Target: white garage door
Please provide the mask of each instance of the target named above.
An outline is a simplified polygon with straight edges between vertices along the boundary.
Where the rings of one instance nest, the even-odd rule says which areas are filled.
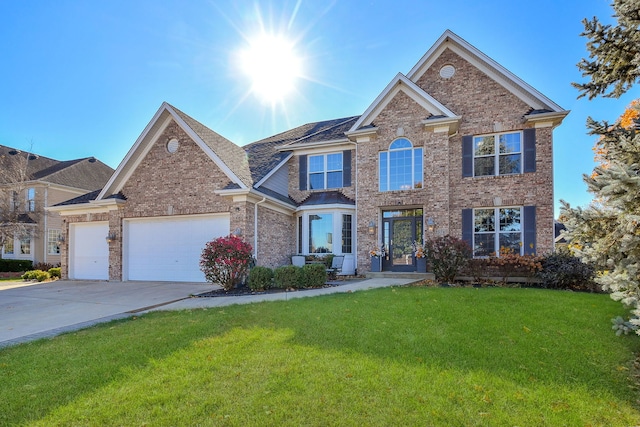
[[[104,280],[108,280],[109,252],[108,244],[105,239],[108,233],[109,229],[107,221],[98,223],[84,223],[70,224],[70,252],[69,256],[70,262],[69,276],[71,279]]]
[[[124,280],[140,280],[194,282],[204,282],[205,278],[199,267],[200,255],[206,243],[218,237],[229,234],[230,222],[228,214],[179,217],[170,217],[124,220]]]

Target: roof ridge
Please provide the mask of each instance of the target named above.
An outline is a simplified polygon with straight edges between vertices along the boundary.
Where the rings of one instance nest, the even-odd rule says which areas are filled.
[[[326,128],[324,128],[313,133],[300,138],[289,143],[287,145],[302,141],[302,140],[307,139],[320,133],[325,132],[330,129],[337,127],[350,121],[356,118],[358,118],[361,116],[352,116],[352,117],[336,119],[333,120],[343,120],[339,122]]]

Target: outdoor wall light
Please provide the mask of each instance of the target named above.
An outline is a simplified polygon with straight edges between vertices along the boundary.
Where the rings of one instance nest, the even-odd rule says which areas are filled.
[[[239,227],[235,229],[232,233],[234,235],[239,237],[242,236],[242,229]]]
[[[60,234],[57,238],[57,242],[59,245],[64,244],[65,240],[64,236]]]
[[[372,220],[371,222],[370,220],[368,227],[368,231],[370,235],[374,235],[376,232],[376,222]]]
[[[429,217],[427,220],[427,228],[429,232],[433,232],[435,228],[435,221],[432,219],[434,218]]]
[[[116,240],[116,236],[114,232],[113,232],[108,233],[108,234],[105,239],[106,239],[107,243],[110,243]]]

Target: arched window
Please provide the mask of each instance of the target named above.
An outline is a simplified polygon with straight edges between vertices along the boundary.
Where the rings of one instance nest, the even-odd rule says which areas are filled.
[[[389,147],[389,151],[379,152],[379,187],[380,191],[388,191],[418,189],[423,187],[423,175],[422,148],[414,148],[412,142],[405,138],[400,138],[393,141]]]

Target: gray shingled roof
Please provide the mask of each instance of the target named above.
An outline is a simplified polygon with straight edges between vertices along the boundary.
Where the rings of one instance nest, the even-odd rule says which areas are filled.
[[[200,138],[203,142],[209,146],[229,169],[248,187],[252,187],[253,183],[252,177],[246,155],[242,147],[237,145],[218,134],[196,120],[176,108],[171,106],[182,119]]]
[[[322,205],[329,204],[340,204],[355,205],[355,201],[352,199],[346,196],[339,191],[325,191],[321,192],[316,192],[312,193],[304,200],[298,205],[301,206]]]
[[[30,153],[26,153],[16,149],[0,145],[0,167],[8,168],[18,163],[20,156],[24,156],[28,159],[27,168],[28,179],[47,182],[85,190],[93,190],[102,188],[114,172],[113,169],[98,160],[94,158],[87,158],[64,161],[60,161]]]
[[[254,182],[258,182],[271,171],[289,155],[289,153],[278,151],[278,149],[289,144],[329,141],[345,138],[344,134],[360,116],[354,116],[345,118],[335,119],[311,123],[306,124],[244,146],[245,151],[249,160],[249,164]]]

